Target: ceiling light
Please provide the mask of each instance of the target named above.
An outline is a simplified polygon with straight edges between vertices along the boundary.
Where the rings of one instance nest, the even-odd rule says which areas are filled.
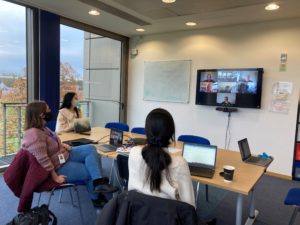
[[[196,26],[198,24],[194,22],[186,22],[185,24],[188,26]]]
[[[167,3],[173,3],[177,0],[162,0],[162,2]]]
[[[142,28],[137,28],[136,31],[140,32],[144,32],[146,30]]]
[[[100,15],[100,12],[97,10],[90,10],[88,13],[91,15],[96,16]]]
[[[265,10],[266,10],[270,11],[279,9],[280,6],[278,4],[274,3],[272,3],[268,4],[265,8]]]

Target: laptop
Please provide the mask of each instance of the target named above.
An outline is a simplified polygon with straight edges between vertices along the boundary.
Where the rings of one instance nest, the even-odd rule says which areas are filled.
[[[71,140],[67,141],[62,142],[71,146],[77,146],[89,144],[95,144],[96,142],[92,140],[84,138],[79,138],[77,139],[76,139]]]
[[[90,135],[91,127],[90,122],[88,118],[79,118],[74,120],[74,129],[75,133],[86,134]]]
[[[204,145],[189,143],[184,143],[183,152],[183,156],[186,160],[188,163],[191,175],[193,176],[197,176],[209,178],[212,178],[214,175],[216,163],[217,146],[209,145]]]
[[[118,147],[122,146],[123,140],[123,131],[117,129],[111,128],[110,133],[110,135],[109,144],[105,144],[98,146],[98,149],[103,152],[111,152],[116,151]]]
[[[246,163],[252,164],[260,166],[267,167],[273,160],[273,158],[272,157],[266,158],[262,158],[255,156],[251,155],[251,153],[247,138],[245,138],[243,139],[238,141],[238,143],[240,151],[241,156],[243,161]]]

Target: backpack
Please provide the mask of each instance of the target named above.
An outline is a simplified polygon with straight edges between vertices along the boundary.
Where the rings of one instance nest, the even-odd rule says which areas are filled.
[[[7,224],[8,225],[48,225],[50,221],[52,225],[57,225],[57,219],[55,215],[49,210],[47,205],[43,205],[39,207],[38,206],[33,208],[26,212],[20,213],[14,217],[12,221]]]

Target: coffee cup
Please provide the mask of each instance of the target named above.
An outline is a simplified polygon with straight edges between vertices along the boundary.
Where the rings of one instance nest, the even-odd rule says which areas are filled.
[[[224,173],[223,171],[223,173],[224,181],[227,182],[232,182],[234,173],[235,167],[229,165],[225,165],[223,168]]]

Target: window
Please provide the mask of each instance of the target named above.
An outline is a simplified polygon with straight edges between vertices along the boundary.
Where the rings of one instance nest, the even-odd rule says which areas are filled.
[[[26,62],[26,8],[22,6],[1,0],[0,1],[0,169],[7,156],[8,157],[19,149],[23,129],[24,117],[24,109],[27,99],[27,85]]]
[[[72,28],[61,24],[61,39],[60,41],[61,45],[60,56],[61,61],[60,66],[60,96],[61,102],[66,92],[76,92],[79,98],[79,100],[83,100],[83,75],[84,53],[84,32],[78,29]]]

